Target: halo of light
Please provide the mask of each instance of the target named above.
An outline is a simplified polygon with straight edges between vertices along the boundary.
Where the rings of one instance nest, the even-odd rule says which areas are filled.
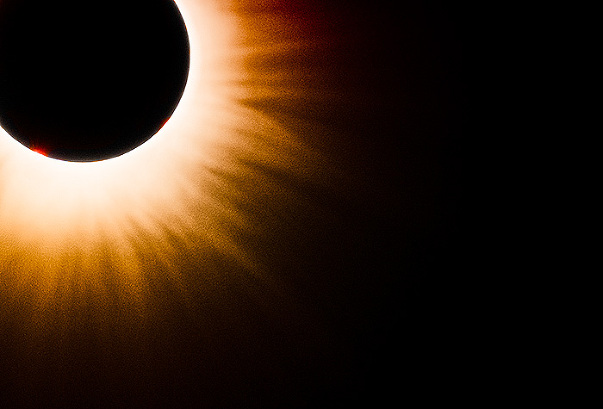
[[[253,259],[233,238],[232,231],[254,228],[259,235],[262,229],[236,205],[245,193],[240,191],[240,185],[229,184],[228,179],[250,177],[249,161],[276,169],[293,169],[300,164],[299,173],[309,178],[316,160],[283,126],[239,102],[250,96],[249,78],[253,76],[243,64],[251,53],[267,51],[239,41],[240,29],[237,15],[223,2],[212,1],[176,0],[188,30],[191,53],[189,79],[180,103],[169,121],[156,135],[143,145],[119,157],[99,162],[79,163],[54,160],[29,150],[0,130],[0,258],[4,266],[0,281],[7,290],[3,296],[16,297],[34,287],[33,302],[46,306],[58,297],[85,287],[94,288],[102,294],[106,272],[115,273],[118,291],[140,300],[144,300],[145,276],[150,268],[140,249],[144,245],[151,252],[156,272],[172,274],[177,282],[177,269],[170,265],[181,255],[173,242],[172,236],[194,248],[208,247],[233,257],[253,271],[259,270]],[[267,190],[284,191],[270,178],[255,173],[253,179]],[[285,195],[290,199],[295,196],[290,192]]]
[[[127,197],[146,197],[147,207],[158,200],[159,196],[166,197],[174,194],[174,183],[168,183],[175,175],[167,164],[174,159],[176,145],[190,143],[186,138],[190,132],[186,123],[204,114],[198,109],[204,95],[216,92],[200,76],[217,52],[211,43],[201,40],[208,35],[200,31],[196,26],[212,31],[211,37],[218,47],[228,38],[230,24],[214,24],[218,17],[208,18],[207,14],[193,8],[194,3],[185,0],[178,3],[188,28],[192,48],[190,78],[178,108],[166,125],[150,140],[137,149],[119,157],[104,161],[88,163],[67,162],[47,158],[22,146],[4,132],[0,130],[0,149],[3,165],[3,193],[0,209],[4,222],[2,228],[11,231],[27,241],[55,239],[73,229],[80,228],[83,218],[77,214],[84,210],[90,218],[102,212],[128,212],[129,204]],[[161,186],[161,192],[149,193],[150,186]],[[108,202],[110,197],[116,200],[112,203]],[[197,51],[203,52],[203,60]]]

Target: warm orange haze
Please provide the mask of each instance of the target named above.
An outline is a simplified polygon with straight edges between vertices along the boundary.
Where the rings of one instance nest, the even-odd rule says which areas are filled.
[[[29,150],[0,128],[0,407],[86,407],[315,408],[360,402],[380,407],[398,393],[405,395],[429,382],[426,377],[439,337],[431,336],[441,320],[432,285],[457,253],[447,243],[463,241],[456,234],[460,183],[458,142],[461,138],[464,109],[459,77],[460,56],[452,18],[444,10],[417,0],[393,6],[307,0],[175,0],[187,28],[190,51],[190,69],[182,97],[168,121],[149,141],[120,156],[96,162],[69,162],[50,158],[43,149]],[[403,381],[388,378],[394,369]]]

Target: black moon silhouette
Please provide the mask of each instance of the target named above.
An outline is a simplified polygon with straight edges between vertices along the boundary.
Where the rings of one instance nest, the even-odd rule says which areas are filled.
[[[56,159],[80,162],[98,161],[122,155],[144,143],[160,130],[176,109],[187,82],[190,62],[189,39],[184,21],[174,0],[105,0],[101,1],[47,0],[1,0],[0,5],[0,125],[12,137],[30,149]]]

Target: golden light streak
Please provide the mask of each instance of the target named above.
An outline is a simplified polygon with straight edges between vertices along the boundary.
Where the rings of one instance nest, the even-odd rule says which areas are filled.
[[[267,234],[250,208],[270,213],[270,203],[304,203],[304,196],[284,186],[262,169],[284,173],[306,181],[316,180],[322,160],[304,146],[281,124],[244,104],[249,99],[300,92],[285,85],[288,73],[282,71],[252,72],[246,62],[265,53],[274,55],[298,52],[303,45],[291,38],[282,21],[272,20],[264,22],[269,31],[250,36],[249,23],[225,1],[177,0],[188,30],[191,49],[191,65],[188,83],[179,106],[163,129],[148,142],[121,157],[95,163],[73,163],[50,159],[25,148],[0,130],[0,250],[2,297],[21,307],[27,305],[38,312],[80,299],[82,293],[94,293],[98,304],[110,299],[110,293],[144,307],[150,277],[159,276],[180,286],[178,276],[183,264],[196,266],[199,282],[206,282],[208,287],[222,285],[211,257],[202,254],[217,253],[235,260],[243,266],[248,274],[255,275],[268,287],[276,285],[277,278],[268,276],[241,243],[241,234]],[[279,32],[287,35],[268,38],[275,25],[281,25]],[[11,309],[4,306],[3,313],[10,314]],[[195,258],[195,263],[188,263],[187,257]]]

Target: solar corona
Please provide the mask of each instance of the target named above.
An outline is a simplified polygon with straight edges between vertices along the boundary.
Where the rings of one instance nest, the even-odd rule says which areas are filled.
[[[462,337],[466,289],[462,275],[473,262],[475,229],[464,216],[476,207],[462,200],[470,189],[460,178],[473,169],[463,156],[475,156],[464,127],[474,121],[467,106],[462,33],[475,33],[447,17],[459,4],[438,6],[439,1],[365,2],[351,0],[0,0],[0,408],[316,408],[357,406],[384,407],[395,401],[411,403],[409,396],[447,395],[449,366],[469,343]]]
[[[191,261],[175,253],[174,237],[183,247],[194,246],[196,257],[205,251],[221,253],[248,267],[254,265],[246,251],[230,237],[233,227],[242,233],[254,227],[253,216],[235,207],[243,186],[232,181],[240,179],[268,191],[278,188],[272,178],[253,170],[250,164],[287,171],[303,156],[303,169],[314,165],[313,155],[279,123],[240,102],[260,93],[280,94],[280,89],[269,90],[264,85],[280,76],[268,71],[249,70],[245,65],[268,54],[286,54],[291,46],[289,39],[257,38],[253,47],[240,43],[246,31],[237,22],[237,13],[217,0],[135,0],[86,3],[75,1],[1,0],[0,5],[0,48],[10,59],[0,57],[0,256],[2,267],[3,296],[46,306],[31,316],[55,314],[57,297],[75,295],[83,287],[102,294],[108,287],[100,283],[110,275],[121,299],[145,303],[143,294],[152,276],[178,280],[178,265]],[[211,286],[214,268],[197,266],[198,277]],[[154,262],[149,266],[136,249],[149,248]],[[25,300],[19,294],[28,287],[37,289]],[[284,23],[276,20],[262,23],[278,27]]]

